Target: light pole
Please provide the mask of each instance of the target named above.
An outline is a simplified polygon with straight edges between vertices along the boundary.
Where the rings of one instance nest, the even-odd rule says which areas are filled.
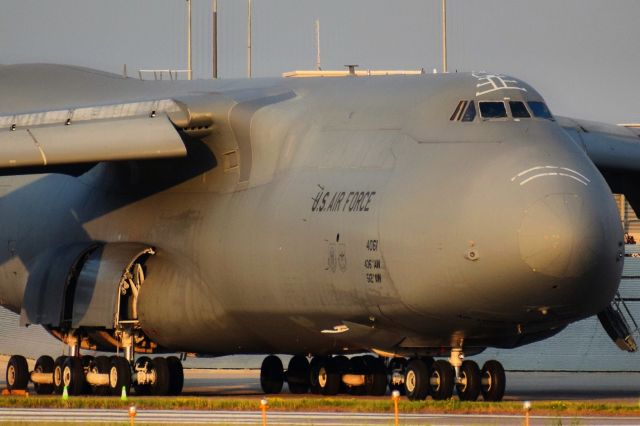
[[[442,56],[443,72],[447,74],[447,51],[446,28],[446,0],[442,0]]]
[[[316,37],[316,66],[317,70],[321,70],[321,66],[320,47],[320,23],[319,19],[316,19],[315,23]]]
[[[188,80],[192,80],[192,15],[191,0],[186,0],[187,4],[187,60],[188,64],[187,70]]]
[[[252,0],[248,0],[248,17],[247,40],[247,70],[248,78],[252,78]]]
[[[217,0],[212,0],[212,75],[213,79],[218,79],[218,61],[217,30],[218,32],[217,24],[218,2]]]

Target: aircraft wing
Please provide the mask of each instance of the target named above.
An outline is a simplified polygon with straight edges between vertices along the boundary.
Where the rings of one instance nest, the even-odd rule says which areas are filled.
[[[640,213],[640,125],[615,125],[565,117],[557,117],[558,122],[573,139],[582,147],[593,162],[599,169],[614,193],[624,194],[627,198],[636,212]]]
[[[582,145],[591,159],[598,168],[634,172],[640,172],[640,127],[608,124],[572,118],[558,117],[558,122],[571,136],[575,140]]]
[[[179,112],[181,107],[171,99],[157,100],[93,106],[71,109],[52,110],[0,116],[0,169],[19,167],[42,166],[106,161],[179,157],[186,155],[186,149],[181,137],[169,118],[168,114]]]

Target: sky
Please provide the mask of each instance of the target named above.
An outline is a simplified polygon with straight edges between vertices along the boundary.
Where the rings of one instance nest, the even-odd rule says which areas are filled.
[[[640,65],[640,0],[447,0],[449,71],[487,71],[512,75],[528,82],[540,91],[555,114],[615,123],[640,122],[640,85],[636,79]],[[253,77],[276,76],[295,69],[313,69],[315,65],[315,20],[320,20],[321,59],[323,69],[340,69],[346,64],[357,64],[366,69],[441,69],[441,45],[440,0],[253,0]],[[0,19],[0,63],[52,62],[79,65],[120,73],[126,64],[129,75],[136,75],[139,69],[186,69],[186,0],[2,0]],[[221,78],[246,78],[247,0],[219,0],[219,74]],[[193,0],[193,78],[211,78],[211,0]]]

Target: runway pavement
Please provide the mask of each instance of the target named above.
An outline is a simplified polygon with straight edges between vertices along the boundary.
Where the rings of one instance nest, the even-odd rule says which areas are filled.
[[[38,422],[93,423],[99,422],[112,423],[129,421],[128,412],[124,410],[62,409],[0,409],[0,423],[9,421],[34,423]],[[212,423],[235,424],[262,424],[261,412],[235,411],[208,411],[142,410],[135,417],[136,424],[189,424]],[[267,412],[267,421],[268,425],[372,425],[393,424],[394,420],[393,414],[297,412]],[[409,414],[400,414],[400,424],[408,425],[523,425],[524,416],[504,415],[410,414]],[[579,417],[530,416],[530,425],[569,424],[592,425],[638,425],[638,418],[624,417],[599,417],[595,418]]]

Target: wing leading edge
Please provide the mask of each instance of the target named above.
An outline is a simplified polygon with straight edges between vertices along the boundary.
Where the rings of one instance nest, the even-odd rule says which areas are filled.
[[[579,144],[598,168],[614,193],[624,194],[636,212],[640,213],[640,127],[633,125],[616,125],[563,117],[557,117],[559,123],[575,142]]]
[[[172,99],[159,100],[87,107],[52,111],[46,111],[0,116],[0,149],[0,169],[123,160],[133,160],[181,157],[186,155],[186,149],[180,135],[167,115],[180,110],[179,106]]]

